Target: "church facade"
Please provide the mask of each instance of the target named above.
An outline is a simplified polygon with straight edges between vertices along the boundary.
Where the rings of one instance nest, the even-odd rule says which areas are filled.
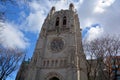
[[[83,50],[82,41],[81,30],[78,15],[75,11],[74,6],[73,4],[70,4],[68,10],[65,10],[55,11],[55,7],[52,7],[49,13],[42,26],[41,30],[36,46],[33,56],[26,69],[24,70],[20,70],[17,75],[16,80],[87,80],[86,65],[86,60],[85,55]],[[25,73],[24,74],[24,75],[21,74]],[[20,69],[22,69],[21,67]]]

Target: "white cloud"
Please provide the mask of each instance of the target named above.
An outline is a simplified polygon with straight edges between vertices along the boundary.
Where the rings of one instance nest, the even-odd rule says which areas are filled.
[[[102,27],[98,26],[95,27],[91,27],[87,34],[86,33],[86,37],[87,39],[85,40],[90,41],[91,41],[95,39],[100,37],[100,35],[101,37],[104,31]]]
[[[100,0],[95,3],[94,12],[99,13],[103,13],[106,9],[108,7],[112,5],[115,1],[116,0]]]
[[[69,5],[72,1],[74,5],[77,10],[77,12],[79,16],[81,28],[85,29],[83,28],[87,27],[91,27],[92,24],[97,24],[95,23],[102,25],[102,28],[97,28],[99,27],[93,28],[91,28],[89,32],[89,37],[92,36],[96,37],[100,35],[101,33],[102,35],[102,32],[98,33],[97,32],[100,30],[105,31],[103,32],[111,34],[115,33],[119,33],[120,27],[119,28],[120,22],[119,24],[120,18],[120,11],[118,9],[120,1],[116,0],[70,0],[70,2],[66,0],[64,2],[63,0],[57,1],[51,1],[47,0],[41,1],[43,0],[37,1],[37,0],[30,3],[30,8],[31,12],[30,15],[26,18],[26,22],[27,26],[25,30],[31,31],[32,32],[36,32],[38,33],[42,25],[44,20],[49,12],[51,7],[54,6],[56,7],[56,11],[58,10],[65,9],[69,9]],[[97,35],[93,34],[93,33],[97,33],[95,34]],[[87,33],[86,35],[88,35]]]
[[[41,6],[35,1],[34,1],[30,3],[30,7],[33,12],[35,10],[36,11],[41,9]]]
[[[28,26],[22,29],[25,29],[23,30],[30,31],[35,33],[39,33],[40,30],[44,21],[44,20],[47,16],[47,15],[49,12],[52,6],[55,6],[57,12],[57,10],[65,9],[69,9],[69,6],[68,1],[64,0],[66,1],[62,0],[58,1],[51,1],[47,0],[43,1],[39,1],[35,0],[36,1],[33,1],[29,3],[30,7],[30,14],[27,16],[25,22],[20,26]],[[78,7],[80,3],[81,5],[83,2],[83,0],[79,0],[81,1],[75,3],[76,5],[76,7]],[[71,2],[73,2],[72,0]],[[44,3],[46,4],[43,4]]]
[[[104,33],[103,32],[104,36],[106,34],[111,34],[109,35],[116,34],[120,34],[119,29],[120,31],[120,26],[119,28],[120,22],[119,23],[120,19],[120,17],[119,13],[120,15],[120,10],[118,10],[118,7],[120,7],[120,1],[118,0],[105,0],[103,1],[105,2],[100,4],[102,4],[101,8],[105,10],[102,12],[94,12],[94,9],[98,6],[100,5],[94,5],[100,1],[102,1],[104,0],[84,0],[83,4],[80,4],[82,5],[77,8],[77,9],[80,21],[81,28],[89,27],[93,24],[100,24],[103,29]],[[93,35],[92,33],[91,35]]]
[[[39,32],[41,28],[45,18],[47,15],[46,14],[47,12],[45,11],[48,11],[47,8],[46,8],[41,5],[40,4],[39,2],[35,1],[29,3],[30,7],[29,5],[30,10],[30,14],[26,17],[25,21],[21,26],[25,31],[29,31],[35,33],[39,33]]]
[[[83,21],[85,22],[83,23],[85,27],[91,27],[90,24],[91,26],[94,22],[95,21],[91,18],[87,18]]]
[[[24,49],[29,45],[27,37],[26,39],[24,35],[18,28],[17,30],[16,25],[9,23],[5,22],[7,23],[0,22],[0,26],[1,24],[2,26],[0,30],[1,30],[0,41],[1,39],[0,44],[7,48],[19,48]]]
[[[30,13],[30,14],[26,19],[26,23],[24,23],[28,25],[24,28],[28,31],[29,31],[37,33],[39,32],[43,22],[45,18],[45,17],[42,13],[41,11],[38,11],[34,13]]]
[[[58,10],[65,9],[69,9],[69,5],[72,1],[77,11],[77,12],[79,16],[81,28],[90,27],[90,29],[86,35],[86,38],[89,40],[91,40],[95,38],[100,36],[105,33],[114,34],[120,34],[120,26],[119,28],[120,22],[120,10],[118,9],[120,6],[120,0],[70,0],[70,3],[69,0],[63,0],[57,1],[51,0],[35,0],[29,3],[30,10],[30,14],[28,15],[27,16],[24,12],[22,13],[21,11],[21,18],[18,19],[24,19],[25,22],[20,26],[21,30],[23,30],[33,32],[38,34],[43,23],[52,6],[54,6],[56,7],[56,11]],[[0,39],[1,37],[3,42],[2,45],[10,47],[15,47],[26,48],[26,47],[28,44],[28,42],[22,31],[20,31],[16,25],[8,23],[5,23],[4,26],[4,30],[2,31],[2,35],[0,35]],[[102,25],[101,27],[91,27],[92,24],[97,24],[95,23]]]
[[[44,21],[47,16],[49,12],[51,7],[52,7],[53,4],[49,1],[48,1],[33,1],[29,3],[30,7],[29,5],[30,9],[30,14],[27,16],[25,22],[20,26],[23,26],[23,28],[25,31],[29,31],[35,33],[39,33],[40,30]],[[58,7],[55,8],[60,9],[62,9],[60,7],[64,8],[63,7],[65,8],[67,6],[63,3],[65,2],[60,1],[62,2],[58,2],[55,4],[53,5]],[[43,5],[44,2],[47,3]],[[24,27],[25,26],[27,27]]]

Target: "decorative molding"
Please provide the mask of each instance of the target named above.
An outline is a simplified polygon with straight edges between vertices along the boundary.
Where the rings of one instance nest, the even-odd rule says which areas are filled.
[[[60,67],[64,68],[62,67],[67,67],[67,61],[68,63],[67,58],[60,58],[62,59],[58,58],[60,59],[44,59],[42,62],[42,68],[62,68]]]

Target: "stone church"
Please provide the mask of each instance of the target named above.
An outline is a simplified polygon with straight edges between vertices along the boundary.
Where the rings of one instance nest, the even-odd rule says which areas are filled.
[[[52,7],[42,26],[40,34],[38,39],[37,42],[32,59],[28,62],[24,61],[21,66],[16,77],[16,80],[87,80],[86,67],[86,60],[85,55],[83,50],[82,41],[81,31],[80,24],[79,20],[78,15],[74,8],[74,6],[72,3],[69,5],[69,9],[65,10],[55,11],[55,7]]]

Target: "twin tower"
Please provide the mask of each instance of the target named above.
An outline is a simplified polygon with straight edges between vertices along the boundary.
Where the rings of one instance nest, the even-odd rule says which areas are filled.
[[[80,25],[78,17],[78,14],[75,12],[73,3],[72,5],[71,3],[68,10],[65,10],[55,11],[55,7],[52,7],[52,8],[49,13],[42,26],[42,28],[39,37],[37,41],[36,47],[32,58],[29,64],[27,65],[26,65],[25,62],[23,66],[26,68],[25,69],[21,67],[20,69],[24,69],[19,71],[17,76],[16,79],[17,80],[57,80],[87,80],[86,69],[86,59],[83,50],[81,32]],[[23,71],[25,72],[22,72]]]

